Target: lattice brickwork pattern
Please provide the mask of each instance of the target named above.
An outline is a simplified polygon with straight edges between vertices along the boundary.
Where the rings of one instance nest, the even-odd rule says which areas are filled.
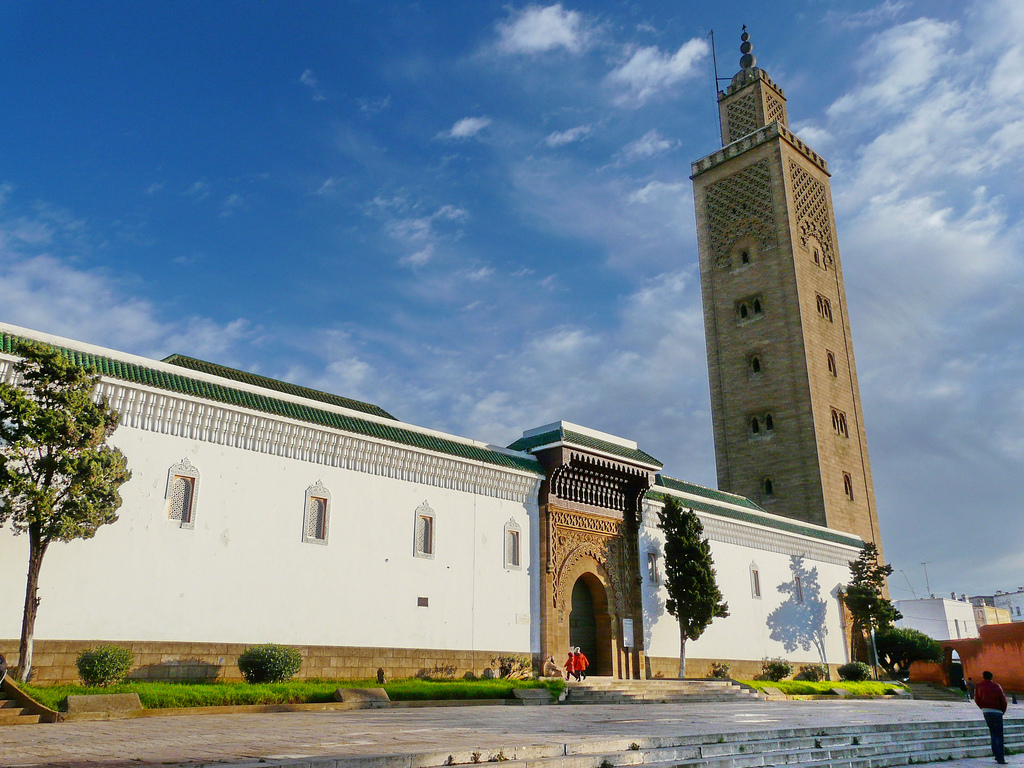
[[[168,518],[186,524],[191,522],[194,481],[192,477],[175,476],[172,482]]]
[[[795,162],[790,162],[790,169],[794,200],[794,211],[804,246],[810,237],[816,238],[822,247],[827,263],[831,261],[834,251],[828,191],[824,184],[817,180]]]
[[[315,497],[310,497],[307,514],[306,536],[311,539],[320,540],[326,539],[326,518],[327,504],[326,499]]]
[[[777,247],[777,227],[769,161],[762,160],[708,187],[705,200],[711,255],[721,267],[731,266],[728,252],[734,242],[741,236],[750,234],[757,240],[761,249],[768,250]]]
[[[734,141],[758,129],[755,94],[751,91],[727,104],[727,124],[728,142]]]
[[[786,126],[786,121],[785,110],[783,102],[770,93],[765,93],[766,113],[766,123],[778,122]]]

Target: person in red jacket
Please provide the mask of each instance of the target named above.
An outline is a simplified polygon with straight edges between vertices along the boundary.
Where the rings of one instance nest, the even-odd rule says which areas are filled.
[[[983,671],[983,680],[975,686],[974,700],[977,705],[981,709],[990,732],[992,749],[996,762],[1000,764],[1005,764],[1003,727],[1003,716],[1007,707],[1007,699],[1001,687],[993,681],[993,674],[989,671]]]
[[[586,671],[589,666],[589,661],[585,655],[582,652],[580,647],[576,647],[574,657],[575,655],[575,667],[578,679],[587,679]]]
[[[575,660],[574,649],[570,646],[567,659],[563,666],[566,671],[566,681],[569,681],[575,674]]]

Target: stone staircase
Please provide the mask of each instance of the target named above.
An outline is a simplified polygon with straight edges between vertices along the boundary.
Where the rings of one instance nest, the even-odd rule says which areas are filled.
[[[763,695],[729,680],[625,680],[606,677],[591,677],[582,682],[571,682],[567,684],[564,704],[628,704],[736,701],[740,700],[763,699]]]
[[[911,693],[913,699],[918,700],[941,701],[958,701],[962,702],[966,700],[966,694],[950,690],[932,683],[911,683],[907,685]]]
[[[425,768],[489,762],[512,762],[530,768],[607,768],[640,765],[651,768],[767,768],[780,765],[789,768],[877,768],[990,756],[989,735],[983,721],[951,721],[803,728],[680,736],[624,737],[492,750],[395,756],[403,758],[399,764]],[[1010,720],[1005,723],[1006,748],[1014,750],[1024,749],[1024,720]],[[375,768],[382,757],[328,758],[331,768]],[[320,766],[320,761],[306,759],[302,766]],[[271,764],[283,766],[294,764],[288,761]]]
[[[0,690],[0,726],[8,725],[29,724],[40,723],[40,715],[36,714],[28,714],[26,710],[19,701],[15,698],[14,694],[6,690]]]

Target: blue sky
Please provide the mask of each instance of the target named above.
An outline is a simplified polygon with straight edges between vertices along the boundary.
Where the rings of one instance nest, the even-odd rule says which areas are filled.
[[[635,439],[675,476],[714,486],[715,475],[689,164],[720,146],[707,33],[715,28],[720,76],[737,71],[739,25],[748,24],[759,63],[786,91],[791,127],[829,162],[884,545],[894,566],[893,597],[925,593],[924,561],[933,593],[987,593],[1024,584],[1024,518],[1017,484],[1024,475],[1023,200],[1017,159],[1024,148],[1024,6],[1015,0],[850,2],[842,0],[529,4],[500,2],[289,2],[0,3],[0,320],[145,355],[188,354],[378,403],[403,420],[505,445],[529,428],[562,418]]]

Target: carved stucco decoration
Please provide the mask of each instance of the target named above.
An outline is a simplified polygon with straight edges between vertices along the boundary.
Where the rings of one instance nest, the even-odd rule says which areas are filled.
[[[578,514],[555,511],[550,514],[549,521],[550,548],[549,569],[553,571],[553,607],[565,610],[573,585],[566,583],[567,576],[582,558],[591,557],[602,567],[610,582],[612,593],[609,602],[614,611],[621,615],[625,613],[625,595],[620,576],[622,566],[623,530],[621,523]]]

